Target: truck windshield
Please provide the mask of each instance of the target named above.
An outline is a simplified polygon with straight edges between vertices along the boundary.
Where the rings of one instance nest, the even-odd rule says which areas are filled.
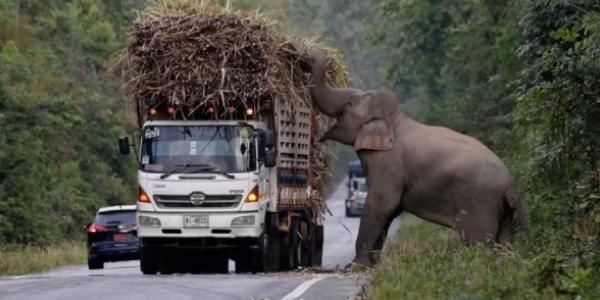
[[[251,153],[255,150],[252,127],[228,125],[223,126],[207,125],[205,126],[149,126],[144,129],[142,146],[141,167],[144,171],[155,172],[170,172],[180,167],[182,173],[204,171],[217,171],[233,173],[253,171],[256,167],[255,155]],[[202,168],[181,168],[182,165],[197,166],[211,166]]]

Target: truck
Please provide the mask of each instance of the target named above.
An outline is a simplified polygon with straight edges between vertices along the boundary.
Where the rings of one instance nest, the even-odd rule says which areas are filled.
[[[140,270],[144,274],[183,272],[228,272],[229,260],[235,261],[235,272],[267,272],[291,270],[300,266],[319,266],[322,260],[323,238],[323,216],[311,197],[319,197],[313,186],[312,161],[316,123],[315,111],[307,104],[292,103],[283,99],[273,99],[269,107],[258,110],[251,108],[241,111],[231,108],[224,118],[218,116],[214,107],[204,107],[192,118],[177,118],[169,104],[151,107],[140,101],[136,102],[139,143],[131,143],[128,136],[120,137],[118,143],[121,154],[130,154],[130,148],[135,150],[138,163],[138,184],[137,207],[138,235],[140,243]]]

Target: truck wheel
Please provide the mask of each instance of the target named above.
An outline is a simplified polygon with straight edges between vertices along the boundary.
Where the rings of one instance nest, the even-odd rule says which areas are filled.
[[[315,250],[314,255],[312,261],[312,265],[315,266],[321,266],[322,264],[323,249],[324,239],[324,227],[321,225],[317,225],[315,229]]]
[[[269,236],[264,232],[259,238],[257,242],[257,248],[255,252],[255,258],[253,266],[253,273],[263,272],[267,271],[268,254],[269,242]]]
[[[252,259],[252,256],[245,256],[244,254],[244,258],[239,258],[235,263],[235,272],[238,273],[250,273],[252,272],[252,268],[250,260]]]
[[[311,266],[311,258],[314,247],[312,245],[314,241],[311,224],[303,221],[299,223],[300,235],[301,235],[298,241],[299,243],[299,252],[298,256],[299,260],[298,262],[300,266],[309,267]]]
[[[270,238],[267,234],[263,233],[257,240],[256,249],[249,249],[248,251],[250,255],[246,256],[244,260],[240,259],[236,262],[236,273],[245,273],[249,272],[254,273],[270,271],[270,267],[271,259],[269,256],[269,248],[270,244],[269,242]]]
[[[218,257],[213,257],[210,261],[206,261],[202,263],[201,267],[201,271],[203,271],[206,273],[216,273],[223,274],[228,273],[228,263],[229,261],[227,257],[226,257],[216,256]]]
[[[141,250],[140,261],[140,268],[142,273],[146,275],[150,275],[158,273],[158,262],[156,256],[156,250],[152,248],[148,247],[141,247],[140,252]]]
[[[287,271],[295,269],[298,265],[298,255],[300,251],[297,249],[300,247],[298,243],[297,233],[298,227],[296,221],[292,221],[289,232],[286,234],[282,234],[281,243],[281,270]]]
[[[268,245],[267,249],[265,267],[265,272],[276,272],[281,270],[281,244],[278,231],[277,233],[268,235],[267,244]]]
[[[101,258],[88,258],[88,267],[90,270],[99,269],[103,269],[104,265],[104,263]]]
[[[309,236],[307,237],[308,241],[308,245],[306,250],[307,256],[306,260],[307,260],[305,265],[309,267],[320,266],[320,260],[318,248],[318,241],[319,237],[318,237],[320,229],[322,229],[322,226],[319,226],[311,222],[310,227]]]

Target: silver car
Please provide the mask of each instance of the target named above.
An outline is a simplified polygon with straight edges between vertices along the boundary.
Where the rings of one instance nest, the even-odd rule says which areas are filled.
[[[367,195],[367,185],[364,178],[352,178],[350,185],[351,189],[348,197],[346,200],[346,217],[356,216],[360,216],[362,212],[363,208]]]

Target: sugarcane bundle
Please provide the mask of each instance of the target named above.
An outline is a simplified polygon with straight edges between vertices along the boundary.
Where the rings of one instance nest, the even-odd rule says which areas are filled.
[[[157,2],[145,10],[138,16],[125,56],[130,69],[131,80],[128,84],[134,100],[143,102],[148,107],[170,107],[171,114],[176,114],[178,118],[193,118],[198,114],[203,116],[209,108],[220,117],[225,117],[231,107],[239,111],[251,108],[258,112],[262,109],[270,107],[273,98],[282,97],[294,103],[302,102],[310,104],[309,89],[310,80],[299,68],[308,50],[319,46],[309,40],[286,37],[277,33],[274,25],[270,24],[264,16],[224,8],[209,1],[180,0]],[[339,60],[331,55],[330,83],[335,86],[345,85],[346,74]]]

